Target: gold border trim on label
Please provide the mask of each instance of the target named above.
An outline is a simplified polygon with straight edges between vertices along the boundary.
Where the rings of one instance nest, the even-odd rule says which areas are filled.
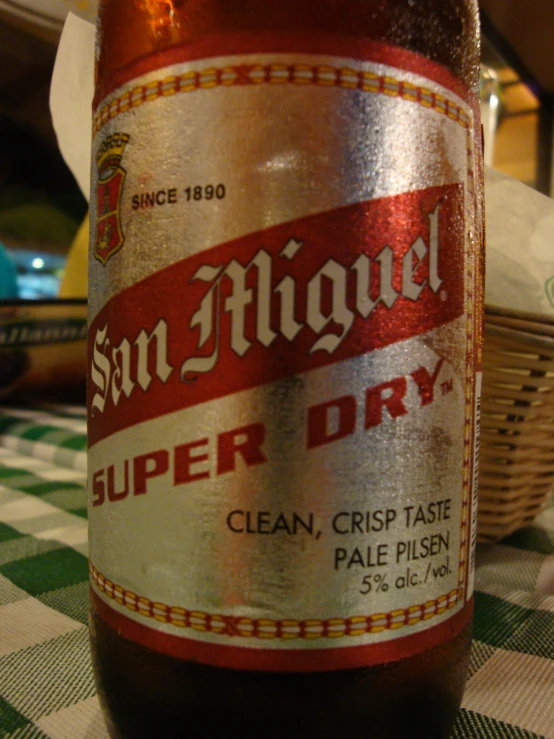
[[[90,563],[89,567],[92,581],[105,596],[131,611],[153,620],[180,628],[235,637],[290,640],[297,639],[311,640],[325,638],[357,637],[410,626],[436,617],[455,607],[463,598],[463,590],[456,589],[424,603],[384,613],[377,613],[366,616],[338,617],[327,619],[281,619],[237,617],[231,615],[215,614],[173,606],[153,601],[128,590],[106,578]]]
[[[400,98],[434,110],[456,122],[467,130],[471,125],[470,118],[461,106],[446,97],[423,86],[418,86],[387,75],[379,75],[346,67],[337,67],[325,64],[275,64],[239,64],[218,68],[214,67],[197,71],[192,70],[179,75],[174,75],[139,85],[101,106],[93,118],[93,135],[97,134],[106,124],[129,110],[158,99],[176,94],[223,87],[267,84],[274,85],[290,84],[299,85],[311,85],[349,89],[358,89],[364,92]]]

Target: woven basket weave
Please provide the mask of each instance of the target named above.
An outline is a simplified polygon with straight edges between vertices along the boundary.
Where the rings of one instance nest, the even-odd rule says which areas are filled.
[[[482,400],[481,411],[481,443],[479,485],[478,540],[482,542],[493,542],[532,522],[536,515],[545,508],[554,487],[554,320],[532,315],[491,308],[486,309]]]

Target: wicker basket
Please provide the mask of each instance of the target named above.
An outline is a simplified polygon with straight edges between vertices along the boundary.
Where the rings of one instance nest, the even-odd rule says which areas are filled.
[[[493,308],[486,308],[483,386],[481,413],[481,454],[479,484],[478,541],[493,542],[532,522],[536,515],[544,509],[554,487],[554,319]]]

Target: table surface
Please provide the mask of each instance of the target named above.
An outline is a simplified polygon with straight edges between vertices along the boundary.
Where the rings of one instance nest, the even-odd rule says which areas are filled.
[[[83,407],[46,405],[40,408],[0,408],[0,739],[104,739],[108,736],[100,713],[90,665],[87,620],[88,596],[87,538],[85,487],[86,473],[86,421]],[[549,508],[529,527],[493,546],[479,548],[477,559],[475,636],[470,672],[463,705],[452,739],[554,739],[554,508]]]

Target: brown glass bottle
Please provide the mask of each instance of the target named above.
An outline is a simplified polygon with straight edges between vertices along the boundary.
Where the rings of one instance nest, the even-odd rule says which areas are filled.
[[[93,608],[91,614],[92,653],[98,690],[112,736],[118,739],[192,738],[215,739],[225,736],[290,738],[319,737],[374,737],[378,739],[446,739],[450,734],[463,694],[471,640],[471,625],[467,625],[439,644],[408,658],[376,666],[317,672],[272,672],[224,668],[169,657],[121,636]],[[141,73],[143,61],[159,54],[161,67],[174,48],[227,34],[249,34],[253,37],[270,32],[339,34],[355,43],[366,40],[384,41],[421,55],[447,68],[473,92],[478,88],[479,55],[477,0],[212,0],[101,0],[96,67],[96,105],[116,87]]]

